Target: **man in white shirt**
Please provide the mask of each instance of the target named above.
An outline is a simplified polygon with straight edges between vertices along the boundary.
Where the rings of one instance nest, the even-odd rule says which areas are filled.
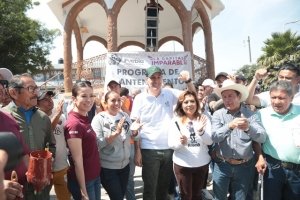
[[[135,141],[135,161],[137,166],[143,166],[142,173],[144,184],[143,200],[166,200],[172,171],[172,158],[173,150],[169,149],[168,142],[168,124],[170,124],[173,116],[173,107],[177,102],[178,97],[181,91],[169,88],[162,88],[163,80],[162,71],[159,67],[151,66],[146,71],[146,82],[148,86],[145,91],[139,94],[135,97],[131,114],[131,119],[139,121],[143,125],[140,130],[139,135],[139,141]],[[179,79],[185,82],[189,90],[196,92],[195,88],[191,80],[188,72],[184,71],[179,74]]]
[[[268,76],[268,72],[267,69],[263,68],[262,69],[258,69],[255,73],[255,75],[252,80],[248,87],[249,91],[249,95],[246,101],[246,103],[253,105],[257,107],[266,107],[270,105],[271,105],[270,95],[269,91],[266,91],[261,93],[257,95],[254,95],[257,83],[261,80]],[[278,80],[283,80],[290,81],[292,85],[294,92],[293,104],[300,104],[300,93],[299,89],[300,75],[300,68],[295,65],[296,64],[288,63],[284,63],[280,68],[278,74]]]

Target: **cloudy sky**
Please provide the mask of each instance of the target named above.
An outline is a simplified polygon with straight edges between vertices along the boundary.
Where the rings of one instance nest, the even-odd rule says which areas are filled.
[[[282,32],[289,29],[300,34],[300,5],[299,0],[221,0],[226,8],[220,14],[213,19],[212,23],[213,41],[215,62],[216,72],[225,71],[231,73],[246,64],[250,63],[249,49],[248,42],[248,37],[250,37],[252,63],[255,63],[258,57],[262,54],[261,49],[264,45],[264,41],[271,37],[271,33],[276,32]],[[41,5],[30,11],[29,16],[39,20],[45,24],[49,29],[56,28],[62,30],[62,27],[45,3],[47,1],[42,1]],[[55,39],[55,48],[50,55],[50,59],[53,63],[57,63],[57,60],[63,56],[62,37]],[[194,52],[198,56],[205,57],[202,33],[198,33],[194,38]],[[84,58],[95,56],[95,52],[103,52],[101,45],[92,42],[87,44],[84,54]],[[171,52],[175,46],[170,45],[164,48],[170,48]],[[176,47],[176,50],[181,50],[181,47]]]

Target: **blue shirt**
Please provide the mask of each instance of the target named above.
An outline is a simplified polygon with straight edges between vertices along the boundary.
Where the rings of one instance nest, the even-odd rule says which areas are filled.
[[[230,113],[226,108],[222,108],[214,112],[212,119],[212,138],[216,145],[216,149],[217,153],[227,159],[250,159],[253,157],[252,140],[262,144],[265,141],[266,137],[265,129],[263,127],[257,115],[247,107],[243,104],[241,104],[240,110],[235,113]],[[249,130],[246,132],[240,129],[236,128],[231,130],[228,125],[234,118],[241,117],[241,113],[248,119],[249,123]]]
[[[288,113],[284,115],[281,115],[275,112],[271,106],[260,110],[259,112],[259,116],[265,129],[266,129],[267,137],[266,141],[263,145],[263,152],[278,160],[300,164],[300,147],[296,147],[296,137],[292,134],[300,134],[299,132],[297,133],[296,130],[300,131],[300,105],[295,105],[291,104],[291,107]]]

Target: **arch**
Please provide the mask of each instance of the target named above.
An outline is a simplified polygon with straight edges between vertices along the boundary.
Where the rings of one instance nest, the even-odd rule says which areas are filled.
[[[198,28],[201,28],[203,31],[203,27],[201,23],[197,22],[196,22],[192,24],[192,32],[193,38]]]
[[[107,42],[104,38],[94,35],[90,36],[86,39],[86,40],[84,44],[84,48],[88,42],[92,41],[96,41],[100,43],[107,48]]]
[[[72,47],[71,40],[71,36],[74,23],[78,14],[83,8],[92,3],[99,3],[104,9],[106,12],[106,5],[104,1],[105,0],[87,0],[83,1],[78,1],[71,9],[68,13],[64,26],[64,80],[65,90],[66,92],[70,92],[72,87],[72,68],[71,70],[72,64],[72,54],[71,45]]]
[[[208,76],[208,78],[214,79],[215,75],[214,56],[212,42],[212,33],[210,19],[207,13],[202,1],[195,1],[193,5],[193,8],[195,8],[199,14],[201,18],[203,26],[203,30],[205,39],[205,43],[206,61],[206,68]]]
[[[169,36],[162,38],[159,42],[159,48],[165,43],[169,41],[173,41],[172,40],[176,41],[182,45],[183,45],[183,41],[179,38],[175,36]]]
[[[145,45],[143,43],[135,41],[127,41],[123,43],[118,46],[118,50],[119,52],[122,48],[133,45],[133,46],[137,46],[143,49],[145,48]]]

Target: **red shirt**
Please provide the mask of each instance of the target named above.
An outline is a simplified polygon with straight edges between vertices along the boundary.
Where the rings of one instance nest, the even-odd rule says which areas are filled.
[[[29,149],[27,145],[25,143],[22,135],[21,135],[19,127],[17,123],[13,117],[10,114],[0,111],[0,132],[11,132],[17,137],[21,144],[23,148],[24,154],[29,154]],[[27,168],[23,160],[13,169],[17,172],[18,178],[18,182],[23,185],[26,181],[26,176],[25,174],[27,170]],[[5,173],[5,178],[6,180],[10,180],[11,178],[11,171],[9,171]]]
[[[68,116],[64,129],[64,132],[66,140],[73,138],[82,138],[82,145],[83,163],[85,179],[86,182],[90,181],[100,176],[100,172],[101,168],[100,163],[100,159],[97,144],[96,134],[93,130],[87,116],[83,116],[78,113],[71,111]],[[70,167],[68,171],[68,176],[72,179],[76,180],[75,167],[72,159],[72,155],[69,156]]]

